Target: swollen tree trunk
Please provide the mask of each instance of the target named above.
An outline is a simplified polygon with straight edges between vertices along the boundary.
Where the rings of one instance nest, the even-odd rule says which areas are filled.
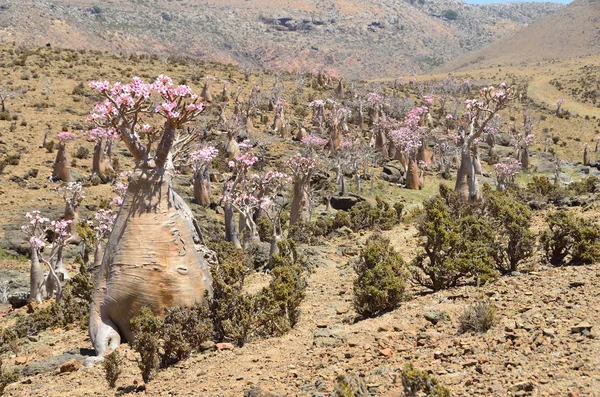
[[[237,248],[242,248],[239,238],[235,220],[235,215],[233,207],[230,203],[223,203],[224,213],[225,231],[226,237],[226,241],[230,242]]]
[[[308,136],[308,134],[305,128],[304,127],[300,127],[298,130],[295,140],[301,142],[304,138]]]
[[[588,151],[588,149],[587,144],[584,148],[583,161],[584,166],[588,166],[590,165],[590,161]]]
[[[473,164],[474,170],[476,175],[482,175],[482,167],[479,154],[479,147],[478,143],[474,143],[473,146]]]
[[[328,144],[329,149],[332,153],[337,151],[340,147],[341,146],[342,136],[339,124],[336,119],[329,127],[330,131],[330,138]]]
[[[86,364],[100,361],[102,356],[118,347],[122,338],[130,342],[133,337],[130,326],[130,319],[137,315],[141,307],[149,306],[155,314],[164,314],[164,308],[191,305],[205,300],[205,293],[210,294],[212,279],[208,263],[202,253],[201,235],[188,206],[171,187],[172,174],[161,167],[136,170],[131,178],[124,200],[105,249],[95,286],[89,321],[90,336],[98,357],[87,360]],[[161,154],[161,144],[157,150],[157,165],[166,163]]]
[[[299,178],[294,181],[293,188],[293,192],[294,192],[291,206],[290,219],[290,226],[294,224],[299,221],[304,222],[308,222],[310,219],[309,205],[308,190],[308,181],[303,178]]]
[[[70,165],[67,157],[66,144],[67,143],[61,142],[59,144],[57,153],[53,168],[52,179],[54,181],[59,181],[70,182],[71,180]]]
[[[233,159],[237,158],[240,154],[240,151],[239,146],[235,138],[231,133],[229,136],[228,134],[228,141],[226,145],[226,152],[228,156],[229,159]]]
[[[73,244],[78,244],[81,242],[81,238],[77,231],[77,226],[80,221],[80,214],[78,205],[74,206],[68,201],[65,206],[64,219],[67,220],[71,220],[71,223],[67,226],[66,231],[71,234],[68,239],[68,243]]]
[[[206,207],[210,205],[211,197],[211,190],[209,170],[207,169],[199,169],[194,173],[193,184],[194,195],[194,199],[196,203]]]
[[[31,256],[30,279],[30,294],[29,301],[35,301],[42,302],[43,297],[45,293],[45,287],[44,272],[39,262],[38,249],[34,247],[31,247]]]
[[[110,178],[109,174],[113,174],[114,172],[110,155],[110,151],[111,141],[107,142],[103,139],[98,139],[95,144],[93,157],[92,162],[92,175],[98,175],[103,184],[109,182]]]
[[[387,139],[384,132],[383,128],[376,128],[375,137],[375,146],[383,155],[387,157],[388,156],[387,147]]]
[[[520,156],[521,168],[524,170],[528,170],[530,166],[529,155],[528,148],[527,146],[523,146],[521,150]]]
[[[205,82],[203,89],[201,93],[201,97],[204,101],[208,102],[212,102],[214,100],[213,99],[208,82]]]
[[[419,169],[415,160],[410,156],[408,164],[406,180],[406,186],[408,189],[419,190],[420,185],[419,180]]]
[[[468,142],[466,138],[461,150],[461,159],[460,166],[458,170],[457,178],[455,187],[455,191],[459,192],[459,197],[464,201],[474,202],[480,200],[480,194],[477,180]]]

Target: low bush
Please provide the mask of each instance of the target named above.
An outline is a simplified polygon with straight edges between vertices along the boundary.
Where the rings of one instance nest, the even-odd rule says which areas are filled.
[[[424,212],[417,226],[419,234],[424,240],[422,244],[423,251],[416,256],[412,262],[412,277],[415,282],[434,291],[456,286],[461,281],[468,278],[475,278],[478,283],[484,283],[496,277],[495,264],[495,248],[490,242],[496,241],[494,224],[486,217],[475,214],[462,215],[452,211],[441,197],[434,197],[424,203]],[[464,202],[463,206],[471,206]],[[462,212],[468,213],[470,211],[464,210]]]
[[[4,366],[2,359],[0,359],[0,395],[3,395],[6,387],[10,384],[18,381],[20,377],[20,371],[15,369],[11,371],[7,371]]]
[[[265,336],[272,336],[281,335],[287,332],[297,324],[300,316],[299,307],[304,298],[307,285],[304,268],[301,263],[293,240],[282,240],[278,242],[279,253],[273,256],[271,263],[271,272],[272,280],[256,297],[259,329],[259,333]]]
[[[546,258],[551,265],[558,266],[566,263],[569,258],[568,264],[588,264],[600,261],[600,228],[596,223],[582,218],[567,210],[558,210],[548,214],[546,218],[548,225],[548,229],[544,231],[540,237],[540,242],[545,253]]]
[[[81,146],[79,146],[76,151],[75,155],[73,156],[79,159],[87,159],[89,156],[89,149],[85,147]]]
[[[122,371],[122,367],[123,359],[119,352],[116,350],[105,356],[104,360],[102,363],[103,368],[105,372],[105,377],[108,383],[110,388],[115,388],[118,379]]]
[[[133,339],[130,343],[132,349],[139,353],[138,366],[141,370],[143,381],[147,384],[152,378],[159,365],[159,359],[160,355],[159,351],[160,345],[159,336],[163,323],[161,319],[153,314],[150,308],[146,307],[142,307],[138,315],[134,317],[130,320],[131,330],[133,335]]]
[[[509,273],[518,270],[518,265],[532,256],[534,251],[535,237],[530,229],[531,223],[531,211],[528,206],[522,203],[512,196],[503,192],[491,192],[486,195],[485,204],[486,202],[485,214],[489,216],[493,223],[497,236],[494,246],[495,247],[494,256],[497,268],[503,273]]]
[[[395,309],[406,297],[405,293],[407,273],[404,261],[391,245],[389,240],[378,234],[374,234],[367,242],[361,253],[359,260],[354,268],[358,276],[354,283],[354,297],[353,304],[356,311],[363,316],[368,317],[375,316],[383,312]]]
[[[163,344],[163,353],[161,359],[161,366],[166,367],[184,359],[188,358],[193,351],[200,351],[201,344],[211,338],[212,328],[212,324],[208,308],[200,303],[190,307],[180,307],[167,309],[165,318],[163,322],[162,334]]]
[[[368,388],[366,384],[363,379],[356,375],[349,373],[344,374],[346,375],[339,375],[337,379],[337,387],[332,395],[335,397],[369,397],[370,395]]]
[[[413,363],[408,363],[403,368],[400,375],[405,396],[410,397],[424,396],[429,397],[450,397],[451,395],[450,391],[439,382],[436,378],[424,371],[414,368]]]
[[[459,333],[474,332],[482,333],[487,331],[492,327],[495,322],[495,317],[496,309],[495,305],[488,301],[481,301],[474,304],[467,306],[459,318]]]

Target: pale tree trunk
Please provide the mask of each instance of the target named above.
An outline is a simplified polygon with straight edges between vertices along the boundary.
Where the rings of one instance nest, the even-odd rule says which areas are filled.
[[[388,156],[387,147],[387,139],[385,135],[385,133],[383,129],[378,127],[375,132],[375,145],[376,149],[380,151],[383,155],[387,157]]]
[[[359,166],[358,161],[355,160],[354,163],[354,179],[357,189],[357,194],[360,195],[361,193],[361,180],[359,172]]]
[[[77,226],[80,222],[80,218],[79,205],[74,206],[68,201],[65,206],[64,219],[67,220],[71,220],[71,223],[67,226],[66,231],[71,234],[67,241],[70,244],[78,244],[81,242],[81,238],[77,231]]]
[[[476,202],[480,199],[480,194],[478,184],[469,146],[468,139],[470,138],[466,138],[461,150],[461,160],[457,175],[455,190],[459,193],[459,197],[464,201]]]
[[[308,222],[310,219],[309,205],[308,192],[309,187],[308,185],[310,178],[299,178],[294,181],[293,188],[293,192],[294,192],[291,206],[290,219],[290,226],[294,224],[299,221],[304,222]]]
[[[588,149],[587,144],[584,148],[583,160],[583,164],[584,166],[588,166],[590,165],[590,161],[588,151]]]
[[[494,144],[490,146],[488,153],[489,158],[488,163],[489,165],[493,165],[497,163],[498,161],[498,156],[496,146],[495,144]]]
[[[341,131],[338,123],[336,119],[330,126],[329,130],[330,134],[330,137],[328,145],[330,152],[335,152],[340,149],[342,138]]]
[[[474,143],[473,146],[473,163],[474,171],[476,175],[482,175],[482,167],[479,154],[479,147],[478,143]]]
[[[240,151],[239,146],[235,138],[232,134],[228,134],[228,141],[226,145],[226,152],[228,156],[229,159],[233,159],[237,158],[240,154]]]
[[[211,190],[209,170],[207,168],[197,170],[194,174],[193,182],[194,198],[195,202],[200,205],[206,207],[210,205],[211,199]]]
[[[304,138],[308,136],[308,134],[305,128],[304,127],[300,127],[298,130],[296,137],[296,141],[297,141],[301,142]]]
[[[521,168],[524,170],[528,170],[530,166],[529,155],[528,147],[527,146],[523,146],[521,150],[520,156]]]
[[[45,285],[44,272],[39,262],[38,249],[34,247],[31,247],[31,256],[30,279],[30,294],[29,301],[35,301],[42,302],[43,297],[45,293]]]
[[[408,189],[419,190],[419,169],[415,160],[414,160],[412,156],[409,159],[406,176],[406,186]]]
[[[86,364],[100,361],[102,356],[118,347],[122,338],[128,341],[132,340],[130,320],[139,313],[140,307],[149,306],[155,314],[163,314],[165,308],[191,305],[205,300],[206,294],[210,295],[212,279],[209,266],[203,254],[202,240],[199,229],[187,204],[171,187],[172,173],[162,167],[169,164],[168,155],[169,142],[163,140],[172,138],[166,135],[172,132],[167,129],[157,149],[156,168],[139,169],[132,175],[122,205],[105,249],[95,286],[89,321],[90,336],[98,357],[86,360]]]
[[[111,149],[112,143],[111,141],[106,141],[103,139],[98,139],[95,144],[93,157],[92,162],[92,175],[98,175],[103,184],[109,182],[110,178],[109,174],[114,174],[110,153]]]
[[[54,181],[58,181],[71,182],[71,177],[70,166],[67,155],[66,146],[65,142],[60,142],[59,144],[57,153],[53,168],[52,179]]]
[[[209,84],[206,82],[205,81],[201,95],[202,100],[206,101],[207,102],[212,102],[213,100],[212,94],[211,93]]]
[[[224,213],[225,231],[226,237],[226,241],[230,242],[237,248],[242,248],[239,238],[239,234],[237,230],[235,219],[235,213],[233,207],[230,203],[223,203]]]

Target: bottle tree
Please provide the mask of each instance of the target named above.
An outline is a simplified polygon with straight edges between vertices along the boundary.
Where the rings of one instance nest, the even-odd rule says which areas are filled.
[[[191,305],[204,300],[207,292],[211,292],[211,276],[208,264],[202,254],[203,248],[199,229],[187,204],[172,188],[174,161],[193,140],[192,130],[184,127],[198,117],[206,107],[187,85],[176,86],[169,77],[161,75],[152,83],[146,83],[135,76],[129,84],[95,81],[89,84],[104,99],[94,107],[90,117],[98,126],[116,134],[130,152],[135,162],[121,206],[106,246],[96,282],[90,312],[89,329],[92,342],[99,357],[90,359],[88,363],[96,362],[119,345],[122,339],[133,340],[129,320],[138,314],[141,307],[148,306],[157,314],[162,314],[165,307]]]

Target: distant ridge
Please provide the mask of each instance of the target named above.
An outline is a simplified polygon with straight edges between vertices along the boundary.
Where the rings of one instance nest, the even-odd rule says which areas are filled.
[[[470,69],[502,64],[540,61],[550,59],[559,59],[600,54],[600,0],[576,0],[555,13],[539,20],[529,26],[522,29],[512,36],[498,41],[478,50],[473,51],[450,62],[436,69],[437,72],[445,72]]]
[[[163,0],[0,0],[0,41],[29,45],[44,45],[48,43],[56,47],[130,53],[148,53],[166,56],[191,56],[213,61],[238,63],[243,67],[288,70],[307,70],[321,68],[349,78],[396,77],[424,73],[441,64],[513,33],[523,27],[562,8],[558,3],[521,3],[486,5],[470,5],[461,0],[186,0],[179,1]]]

